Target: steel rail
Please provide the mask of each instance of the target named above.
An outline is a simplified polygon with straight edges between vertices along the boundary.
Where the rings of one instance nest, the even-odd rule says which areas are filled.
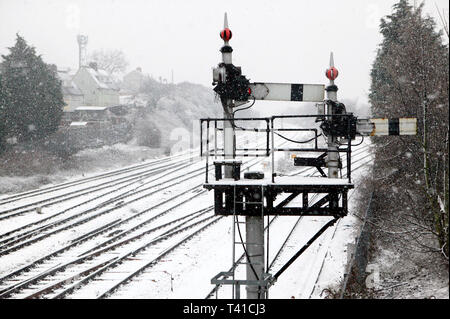
[[[48,259],[57,255],[91,238],[107,231],[111,230],[111,228],[116,227],[130,220],[135,218],[140,215],[145,213],[182,195],[197,188],[203,184],[200,184],[186,191],[156,205],[144,211],[134,215],[124,220],[119,220],[112,223],[111,222],[111,226],[105,227],[100,227],[100,228],[90,232],[92,234],[88,236],[84,235],[79,238],[79,239],[64,247],[48,255],[43,257],[32,263],[1,278],[0,277],[0,282],[13,276],[17,276],[21,273],[28,271],[35,266],[43,262]],[[157,216],[145,221],[129,230],[121,233],[108,241],[98,245],[98,247],[103,246],[108,243],[119,238],[124,236],[130,232],[135,230],[141,227],[159,217],[167,212],[172,210],[195,197],[200,195],[206,191],[202,191],[197,193],[190,198],[161,213]],[[250,165],[252,166],[257,163]],[[84,254],[88,252],[82,253]]]
[[[31,227],[40,224],[64,214],[71,210],[80,206],[91,202],[130,186],[147,177],[140,176],[138,179],[133,181],[126,185],[113,189],[113,190],[91,198],[82,202],[65,209],[57,213],[40,220],[32,222],[12,230],[2,234],[0,238],[5,238],[3,237],[10,236],[8,238],[0,240],[0,244],[6,243],[21,236],[29,234],[33,232],[40,231],[45,227],[55,224],[53,223],[38,227],[28,231],[12,236],[10,235]],[[105,206],[125,193],[122,193],[121,195],[111,198],[104,202],[97,205],[97,208]],[[154,179],[146,183],[154,181],[158,179]]]
[[[97,235],[104,232],[110,228],[111,227],[118,227],[116,226],[120,223],[121,223],[125,222],[121,220],[117,220],[113,222],[112,221],[111,226],[105,227],[103,226],[95,230],[90,232],[90,234],[86,234],[79,237],[76,241],[72,243],[74,245],[69,245],[60,249],[45,257],[41,258],[37,261],[42,262],[46,259],[46,257],[54,256],[62,252],[72,246],[88,239],[88,238],[92,238],[92,236]],[[16,275],[21,272],[28,270],[32,267],[33,264],[31,264],[26,267],[24,267],[18,271],[16,271],[8,275],[3,277],[2,280],[6,278],[11,276],[12,274]],[[201,184],[193,188],[196,188],[203,184]],[[250,165],[252,166],[256,164],[257,163]],[[172,196],[171,201],[173,198]],[[259,162],[258,159],[257,162]],[[200,194],[202,193],[201,191]]]
[[[145,167],[151,166],[163,162],[172,160],[174,158],[182,156],[186,156],[186,154],[181,154],[168,157],[154,160],[154,161],[129,167],[119,169],[100,174],[85,178],[78,179],[74,181],[67,182],[47,187],[36,189],[29,191],[13,195],[0,199],[0,205],[20,200],[31,197],[39,196],[40,195],[70,187],[97,180],[113,176],[118,175],[131,171],[141,169]],[[198,157],[197,154],[189,159]],[[194,151],[189,152],[193,153]]]
[[[28,212],[35,211],[36,207],[46,207],[88,194],[105,189],[131,181],[137,182],[136,176],[140,178],[157,174],[163,172],[169,168],[174,168],[192,165],[190,164],[180,164],[169,164],[165,166],[154,168],[150,168],[149,170],[132,174],[114,180],[108,181],[81,189],[77,189],[73,191],[44,199],[39,201],[12,208],[6,210],[0,211],[0,220],[1,220],[23,214]],[[5,215],[18,210],[22,210],[13,214]],[[40,205],[44,203],[48,204]],[[49,201],[53,202],[48,203]]]
[[[208,212],[204,209],[198,211],[182,217],[171,221],[153,228],[131,239],[112,245],[108,247],[97,250],[87,254],[83,254],[61,265],[59,265],[43,272],[33,277],[14,284],[5,288],[0,291],[0,298],[4,298],[9,296],[13,293],[17,293],[18,291],[38,282],[44,278],[48,276],[53,275],[67,268],[67,266],[80,263],[90,259],[110,250],[112,250],[127,244],[145,235],[150,234],[155,231],[173,224],[189,217],[193,215],[199,215]],[[114,257],[108,261],[116,259],[118,257]],[[179,226],[175,226],[174,229],[175,229]]]

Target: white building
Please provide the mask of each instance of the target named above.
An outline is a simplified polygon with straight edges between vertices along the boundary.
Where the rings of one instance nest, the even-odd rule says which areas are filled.
[[[112,77],[104,70],[98,69],[95,63],[92,63],[88,66],[82,66],[73,77],[73,81],[83,94],[84,96],[84,106],[91,106],[108,107],[118,105],[120,104],[119,99],[119,88],[115,83]]]
[[[84,104],[84,95],[75,83],[74,84],[73,78],[74,74],[72,73],[70,69],[66,69],[62,70],[57,70],[57,74],[59,78],[62,82],[62,86],[63,98],[66,105],[64,107],[64,112],[72,112],[78,107]]]
[[[124,90],[128,91],[131,93],[137,93],[143,84],[144,76],[140,67],[139,67],[134,70],[130,72],[123,77],[123,81],[122,85]]]

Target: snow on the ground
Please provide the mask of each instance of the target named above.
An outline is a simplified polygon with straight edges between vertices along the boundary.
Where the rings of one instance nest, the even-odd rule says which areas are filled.
[[[369,261],[372,269],[377,271],[377,281],[373,289],[377,290],[374,297],[384,299],[449,299],[449,277],[448,266],[444,265],[437,254],[431,255],[420,254],[411,250],[405,251],[399,251],[394,247],[387,247],[384,244],[381,249],[378,249],[374,258]]]
[[[34,174],[21,175],[17,174],[12,177],[10,173],[0,176],[0,199],[12,194],[42,187],[50,185],[62,183],[68,180],[83,178],[104,172],[136,164],[140,164],[146,161],[163,156],[161,150],[119,143],[114,145],[95,149],[86,149],[74,154],[70,160],[63,163],[57,163],[51,168],[51,172],[39,172],[38,167]]]
[[[229,270],[232,261],[231,257],[232,245],[230,237],[231,227],[231,220],[228,216],[219,222],[177,249],[166,257],[162,262],[150,268],[119,289],[111,298],[205,298],[213,286],[210,282],[211,278],[219,272]],[[320,293],[322,289],[338,283],[342,278],[347,262],[347,245],[353,242],[358,224],[356,218],[351,214],[339,221],[338,225],[329,229],[284,273],[270,290],[270,298],[321,298]],[[9,258],[11,262],[10,266],[22,264],[36,259],[40,252],[53,250],[73,239],[76,235],[59,234],[54,241],[43,241],[25,248],[23,258],[18,257],[22,250],[12,254]],[[289,243],[288,252],[294,253],[330,218],[318,217],[305,217],[294,233],[293,239]],[[273,246],[272,257],[275,250],[275,245],[280,245],[293,223],[279,222],[278,227],[275,220],[276,232],[271,232]],[[202,196],[182,207],[187,213],[213,204],[212,192],[208,192],[206,196]],[[180,184],[180,190],[165,191],[158,199],[168,198],[174,194],[202,182],[204,177],[203,175],[187,183]],[[113,215],[109,218],[97,220],[84,226],[85,231],[98,227],[102,222],[106,223],[117,217],[125,217],[130,215],[129,211],[122,214]],[[148,208],[152,203],[146,200],[134,203],[133,207],[136,212]],[[354,158],[362,160],[367,156],[367,152],[362,152]],[[221,291],[218,298],[229,298],[232,296]],[[367,173],[367,169],[360,169],[354,177]],[[267,170],[267,165],[258,165],[259,169]],[[4,273],[13,268],[7,267],[1,271]],[[186,170],[180,170],[179,174],[185,174]],[[200,168],[205,162],[198,162]],[[350,212],[353,205],[350,199]]]

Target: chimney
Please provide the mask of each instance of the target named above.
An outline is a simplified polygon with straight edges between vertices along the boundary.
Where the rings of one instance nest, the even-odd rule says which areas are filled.
[[[49,67],[52,71],[57,72],[58,70],[57,69],[57,65],[55,64],[49,64]]]
[[[98,66],[96,62],[90,62],[89,64],[89,68],[90,67],[96,71],[98,70]]]

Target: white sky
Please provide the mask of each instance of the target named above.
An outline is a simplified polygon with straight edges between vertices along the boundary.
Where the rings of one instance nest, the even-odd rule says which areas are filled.
[[[45,62],[54,63],[61,67],[77,68],[78,62],[78,51],[76,37],[79,33],[89,35],[88,52],[102,48],[123,50],[130,63],[129,70],[138,66],[156,78],[160,76],[170,81],[172,68],[174,72],[175,82],[188,81],[211,87],[212,78],[211,68],[220,62],[221,56],[219,50],[222,44],[219,33],[223,26],[223,15],[226,11],[233,37],[230,43],[233,48],[233,63],[242,67],[244,74],[253,81],[307,83],[327,83],[324,72],[328,64],[330,51],[334,52],[335,65],[341,73],[336,83],[339,87],[338,98],[358,99],[360,104],[366,101],[369,88],[369,74],[377,46],[381,40],[378,30],[379,21],[381,17],[391,13],[391,7],[397,0],[367,0],[277,1],[273,0],[239,1],[125,0],[0,0],[0,54],[8,53],[7,47],[13,46],[17,31],[43,56]],[[436,5],[448,13],[448,4],[446,0],[425,0],[425,12],[437,17]]]

